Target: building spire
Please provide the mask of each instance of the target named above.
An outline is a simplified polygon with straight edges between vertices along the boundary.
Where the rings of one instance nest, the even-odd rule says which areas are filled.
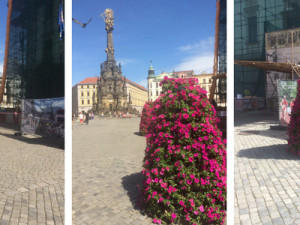
[[[150,66],[148,72],[148,77],[155,77],[155,73],[154,69],[152,65],[152,60],[150,60]]]

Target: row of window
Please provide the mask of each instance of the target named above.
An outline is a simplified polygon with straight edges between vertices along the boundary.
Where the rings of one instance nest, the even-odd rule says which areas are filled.
[[[159,91],[156,91],[156,96],[159,96]],[[151,90],[151,96],[153,96],[153,92]]]
[[[84,105],[85,104],[85,100],[81,100],[81,105]],[[87,100],[87,104],[90,105],[90,100]]]
[[[206,78],[202,79],[202,83],[206,84],[204,83],[206,83],[206,79],[204,79]],[[155,84],[157,89],[159,87],[159,83],[157,82]],[[152,89],[152,83],[150,83],[148,87],[150,89]],[[212,83],[212,79],[208,79],[208,83]]]
[[[81,97],[84,97],[84,92],[81,92]],[[90,96],[90,92],[87,92],[87,96],[89,97]],[[95,95],[95,91],[93,91],[93,97]]]
[[[84,87],[84,85],[81,85],[81,89],[85,88]],[[95,86],[97,85],[90,85],[94,87],[93,88],[97,87]],[[87,88],[89,88],[89,85],[87,85]]]

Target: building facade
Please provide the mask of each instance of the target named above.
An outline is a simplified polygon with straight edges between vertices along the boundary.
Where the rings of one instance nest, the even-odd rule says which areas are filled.
[[[89,77],[81,81],[72,88],[72,109],[73,115],[83,111],[87,112],[91,110],[95,112],[97,107],[97,92],[99,89],[98,84],[100,83],[97,77]],[[142,86],[122,76],[122,80],[126,82],[125,83],[127,92],[127,102],[130,103],[131,107],[137,111],[137,112],[141,113],[143,107],[145,103],[148,99],[148,90]]]
[[[96,108],[97,102],[97,77],[91,77],[83,80],[74,86],[73,85],[72,92],[72,110],[73,114],[77,114],[82,111],[87,112]]]
[[[14,105],[20,105],[21,99],[32,99],[49,98],[64,97],[64,38],[59,36],[58,27],[58,21],[59,9],[61,0],[47,0],[43,1],[35,0],[14,0],[12,4],[12,13],[10,26],[9,43],[9,51],[7,64],[6,87],[6,93],[7,99],[12,99]]]
[[[300,15],[299,11],[300,7],[300,2],[297,0],[247,0],[234,0],[234,47],[235,45],[234,54],[235,60],[263,61],[267,61],[266,53],[265,36],[266,33],[291,29],[300,27]],[[243,96],[247,96],[266,97],[266,75],[263,70],[237,65],[235,65],[234,74],[235,97],[238,93]]]
[[[209,99],[210,93],[210,92],[212,84],[212,78],[213,74],[196,74],[194,75],[193,76],[193,77],[198,79],[198,84],[199,82],[200,87],[207,91],[207,95]]]
[[[131,107],[138,111],[140,114],[146,101],[148,101],[148,90],[142,86],[138,84],[127,79],[126,80],[127,93],[128,99],[129,104],[130,102]]]
[[[266,43],[266,61],[270,62],[289,63],[293,63],[300,64],[300,28],[296,28],[294,29],[284,30],[266,33],[265,37]],[[278,80],[289,80],[293,79],[298,78],[297,74],[289,73],[285,73],[273,71],[268,71],[266,75],[266,90],[267,108],[277,108],[278,104],[278,97],[277,88],[278,90],[277,84]]]
[[[184,79],[191,78],[197,78],[198,82],[201,87],[202,88],[208,92],[208,96],[209,98],[209,94],[212,84],[212,78],[213,74],[194,74],[194,70],[184,71],[174,71],[170,73],[164,72],[156,76],[155,75],[155,71],[152,65],[149,67],[147,80],[148,86],[148,101],[155,101],[159,96],[162,90],[159,84],[164,78],[164,77],[173,78],[180,78]]]
[[[11,98],[7,98],[7,95],[5,95],[3,96],[3,100],[0,104],[0,111],[1,109],[14,108],[13,101],[13,99]],[[0,85],[2,81],[2,73],[0,73]],[[7,93],[7,91],[5,87],[4,92],[5,93]],[[6,85],[4,86],[6,87]]]

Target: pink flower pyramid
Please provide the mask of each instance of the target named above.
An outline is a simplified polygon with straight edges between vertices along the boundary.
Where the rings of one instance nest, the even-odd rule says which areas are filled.
[[[145,151],[145,156],[143,168],[144,181],[141,189],[145,211],[153,218],[153,222],[158,224],[162,223],[183,222],[190,224],[223,224],[226,216],[226,150],[225,146],[226,140],[222,140],[222,135],[216,125],[218,121],[215,110],[207,98],[206,91],[200,88],[196,83],[196,79],[192,78],[188,80],[180,79],[171,79],[165,78],[160,84],[162,87],[162,93],[158,99],[154,102],[153,110],[151,112],[151,123],[148,129],[147,140],[147,147]]]
[[[151,109],[153,106],[153,102],[148,101],[146,102],[145,103],[142,112],[142,114],[140,124],[139,130],[142,135],[146,135],[151,121]]]
[[[288,137],[289,135],[288,144],[288,150],[293,153],[299,155],[300,155],[300,80],[298,80],[297,83],[298,84],[297,95],[296,99],[293,104],[294,104],[292,107],[291,118],[290,122],[288,126]]]

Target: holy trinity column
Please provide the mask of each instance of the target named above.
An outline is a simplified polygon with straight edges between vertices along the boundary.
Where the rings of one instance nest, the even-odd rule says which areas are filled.
[[[106,9],[104,13],[105,15],[105,29],[107,33],[107,46],[105,50],[107,57],[106,61],[102,62],[100,68],[100,77],[98,77],[97,109],[98,112],[105,113],[120,111],[124,112],[128,110],[129,105],[127,100],[127,96],[126,79],[122,77],[121,63],[117,66],[114,56],[113,35],[114,26],[114,22],[113,11],[110,9]]]

